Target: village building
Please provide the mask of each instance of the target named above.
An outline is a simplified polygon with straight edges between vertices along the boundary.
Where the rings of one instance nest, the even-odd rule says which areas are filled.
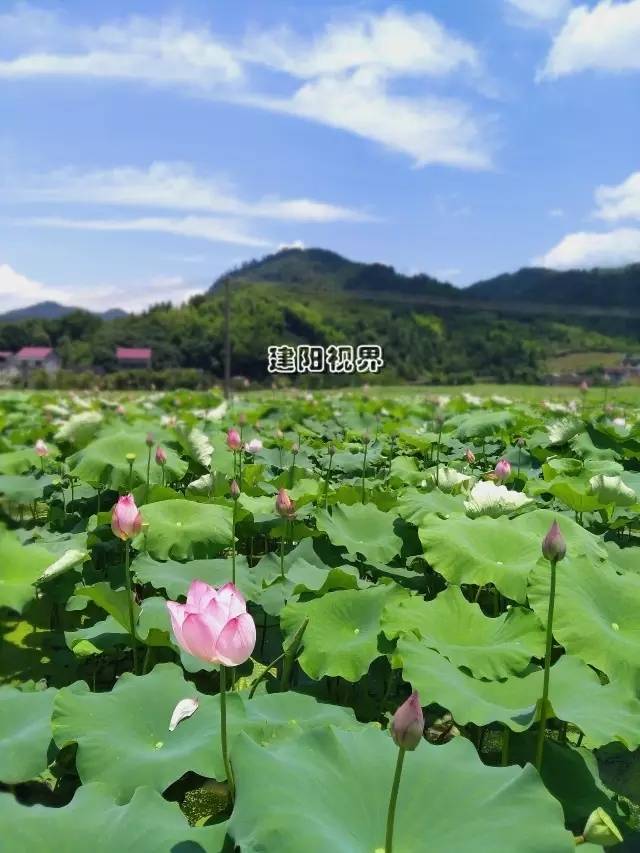
[[[51,347],[37,346],[24,346],[10,360],[21,374],[26,374],[35,369],[41,369],[50,374],[55,374],[60,368],[60,359]]]
[[[116,352],[116,357],[119,368],[151,368],[152,358],[152,349],[145,347],[117,347]]]

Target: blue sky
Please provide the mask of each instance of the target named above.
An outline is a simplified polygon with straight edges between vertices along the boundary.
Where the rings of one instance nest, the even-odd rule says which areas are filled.
[[[327,247],[354,259],[390,263],[403,272],[426,272],[461,285],[534,263],[561,268],[640,262],[640,0],[573,3],[568,0],[430,0],[403,3],[234,0],[112,0],[108,3],[65,2],[3,3],[0,12],[0,290],[5,309],[49,298],[86,307],[139,309],[160,299],[180,302],[234,265],[292,244]]]

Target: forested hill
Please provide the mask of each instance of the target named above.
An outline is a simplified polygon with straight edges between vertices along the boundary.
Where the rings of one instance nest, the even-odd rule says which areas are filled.
[[[619,268],[559,271],[543,268],[524,268],[515,273],[505,274],[475,284],[464,291],[467,297],[495,302],[522,302],[526,303],[586,306],[598,306],[608,309],[640,309],[640,264],[633,264]]]

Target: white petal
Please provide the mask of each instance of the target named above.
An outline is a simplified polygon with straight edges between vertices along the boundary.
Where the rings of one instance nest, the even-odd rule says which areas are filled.
[[[174,731],[178,724],[183,720],[193,715],[197,709],[199,704],[197,699],[190,698],[186,698],[179,701],[175,707],[170,720],[169,731]]]

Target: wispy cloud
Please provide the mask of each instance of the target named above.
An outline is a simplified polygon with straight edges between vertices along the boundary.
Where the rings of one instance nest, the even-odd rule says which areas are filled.
[[[132,219],[79,219],[59,217],[32,217],[13,220],[11,224],[21,226],[38,227],[67,230],[80,230],[110,232],[138,232],[161,233],[216,242],[255,247],[268,247],[272,245],[270,241],[244,232],[239,225],[207,217],[187,216],[182,218],[156,217],[143,217]]]
[[[533,261],[535,265],[561,269],[619,266],[640,261],[640,229],[630,228],[622,228],[606,232],[579,232],[568,234],[548,252]]]
[[[512,14],[512,18],[515,23],[527,25],[536,24],[547,24],[556,21],[568,11],[572,0],[505,0],[507,10]]]
[[[0,62],[0,78],[73,77],[85,80],[126,81],[132,85],[170,86],[187,93],[296,116],[366,138],[412,158],[417,165],[440,164],[470,169],[488,168],[492,159],[486,124],[465,101],[438,96],[429,81],[457,75],[474,81],[479,89],[485,75],[477,48],[468,41],[450,32],[431,15],[391,9],[377,14],[361,14],[330,21],[322,32],[308,40],[286,28],[257,32],[233,45],[223,41],[206,26],[188,26],[177,17],[156,19],[135,17],[94,27],[71,25],[61,16],[38,14],[32,7],[20,6],[12,13],[0,17],[0,32],[10,35],[5,41],[16,46]],[[261,69],[275,69],[288,79],[290,92],[282,95],[283,85],[274,90],[273,75],[256,73]],[[413,84],[420,79],[420,95]]]
[[[190,164],[177,162],[154,162],[147,169],[129,166],[87,171],[69,167],[40,175],[22,177],[14,186],[8,176],[3,189],[3,198],[20,201],[55,202],[126,206],[183,211],[198,211],[242,217],[304,222],[367,221],[374,218],[363,212],[306,198],[286,199],[270,196],[253,201],[242,200],[232,185],[225,181],[197,175]]]
[[[617,221],[627,219],[640,219],[640,171],[636,171],[620,184],[612,186],[601,186],[596,189],[595,195],[597,206],[595,213],[596,216],[608,221]]]
[[[593,8],[582,4],[571,11],[564,25],[555,38],[544,66],[539,75],[539,79],[550,79],[591,69],[614,72],[629,70],[640,70],[640,0],[613,3],[609,0],[601,0]]]

